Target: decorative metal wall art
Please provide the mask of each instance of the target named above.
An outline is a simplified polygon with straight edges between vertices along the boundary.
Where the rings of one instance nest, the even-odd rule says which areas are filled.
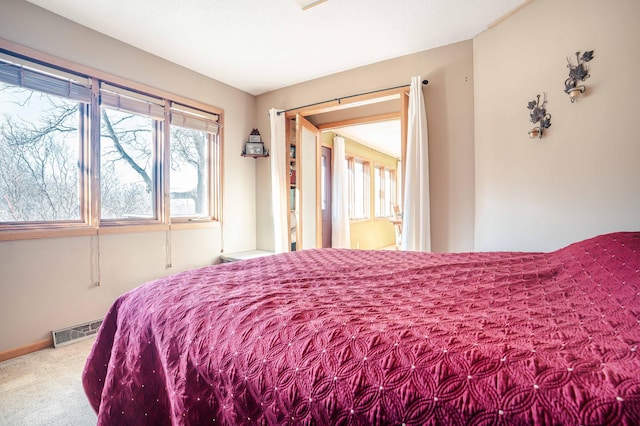
[[[577,65],[574,66],[568,58],[567,59],[569,71],[569,76],[565,81],[565,91],[570,97],[571,102],[574,103],[577,98],[585,91],[586,87],[583,85],[577,85],[578,81],[585,81],[589,76],[585,63],[591,61],[593,58],[593,50],[589,51],[585,51],[581,56],[579,51],[575,53],[577,61]]]
[[[541,138],[545,129],[549,128],[551,124],[550,120],[552,116],[546,112],[546,93],[541,104],[540,102],[540,94],[537,95],[537,100],[530,101],[527,105],[527,107],[530,111],[530,122],[539,125],[535,127],[528,132],[530,138],[536,137]]]

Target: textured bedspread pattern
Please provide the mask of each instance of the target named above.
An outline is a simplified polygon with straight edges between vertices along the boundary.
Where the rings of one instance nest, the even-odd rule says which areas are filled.
[[[444,254],[326,249],[296,252],[192,270],[150,282],[120,297],[108,312],[85,368],[82,381],[89,399],[98,414],[98,424],[228,424],[464,424],[483,425],[506,424],[640,424],[640,233],[615,233],[580,242],[551,253],[482,253]]]

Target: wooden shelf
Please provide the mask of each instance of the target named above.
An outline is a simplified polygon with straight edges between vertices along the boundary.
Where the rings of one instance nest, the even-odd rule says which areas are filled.
[[[257,158],[264,158],[269,157],[269,154],[250,154],[242,153],[241,155],[242,157]]]

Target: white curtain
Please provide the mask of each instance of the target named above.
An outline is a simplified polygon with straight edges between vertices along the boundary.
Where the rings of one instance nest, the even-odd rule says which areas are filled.
[[[332,248],[350,248],[350,224],[348,208],[348,172],[345,160],[345,139],[339,136],[335,136],[333,142],[333,165],[332,188]]]
[[[288,236],[288,187],[287,180],[288,178],[286,161],[287,155],[286,149],[285,122],[285,118],[283,114],[277,115],[277,109],[273,108],[269,110],[270,122],[271,148],[270,150],[272,183],[272,210],[274,234],[274,253],[281,253],[289,251]]]
[[[429,164],[428,151],[428,139],[426,113],[422,90],[421,76],[412,77],[409,95],[407,149],[405,169],[405,182],[402,237],[401,246],[402,250],[423,251],[431,251],[430,226]]]

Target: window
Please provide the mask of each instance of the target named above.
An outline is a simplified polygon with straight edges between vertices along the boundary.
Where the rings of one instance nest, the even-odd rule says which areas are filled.
[[[80,222],[84,220],[80,187],[84,184],[78,160],[81,156],[85,138],[82,125],[90,100],[90,83],[88,79],[40,66],[26,67],[23,60],[16,58],[10,62],[10,57],[0,54],[0,222],[19,224],[38,222]]]
[[[79,112],[79,104],[60,97],[6,84],[0,82],[0,221],[15,222],[48,221],[81,221],[80,195],[78,191],[80,175],[78,167],[78,161],[80,149]]]
[[[374,181],[375,217],[382,218],[391,217],[393,214],[393,205],[397,204],[396,197],[396,191],[395,170],[379,166],[374,167]]]
[[[349,209],[350,215],[350,219],[354,220],[361,219],[366,219],[370,217],[370,181],[369,162],[356,158],[349,160],[349,184],[350,192],[349,196],[350,204]]]
[[[218,143],[217,134],[218,133],[217,116],[194,110],[183,105],[173,104],[171,111],[170,154],[170,189],[171,211],[172,217],[207,217],[213,209],[209,195],[211,193],[210,186],[211,165],[216,163],[208,160]]]
[[[139,94],[123,88],[101,83],[100,96],[100,152],[101,220],[132,220],[155,219],[159,216],[156,202],[158,191],[156,168],[159,147],[161,146],[161,122],[164,118],[163,100]]]
[[[221,119],[219,114],[151,95],[34,61],[0,50],[0,230],[67,228],[81,226],[96,226],[101,222],[108,225],[168,223],[170,217],[179,221],[193,218],[217,220],[220,179],[218,126]],[[169,195],[165,203],[164,194]]]
[[[371,162],[358,158],[352,157],[345,160],[348,172],[349,200],[349,215],[351,220],[361,220],[371,218],[371,213],[376,218],[384,218],[393,217],[394,207],[397,203],[397,193],[396,170],[392,168],[377,165],[373,167],[373,176],[371,176]],[[371,211],[371,199],[373,199],[373,211]],[[373,180],[373,188],[371,188],[371,180]]]
[[[383,181],[382,173],[383,175],[383,169],[378,166],[374,166],[374,213],[375,217],[381,217],[382,215],[381,209],[383,208],[384,204],[384,196],[382,183]]]
[[[392,217],[394,213],[394,207],[397,203],[397,192],[396,171],[389,169],[385,169],[384,176],[385,176],[384,185],[385,190],[386,210],[384,213],[384,217]]]
[[[103,107],[101,117],[101,143],[100,148],[101,215],[101,219],[113,219],[154,218],[154,214],[153,153],[154,142],[152,136],[154,123],[151,119],[137,115],[126,113]]]

